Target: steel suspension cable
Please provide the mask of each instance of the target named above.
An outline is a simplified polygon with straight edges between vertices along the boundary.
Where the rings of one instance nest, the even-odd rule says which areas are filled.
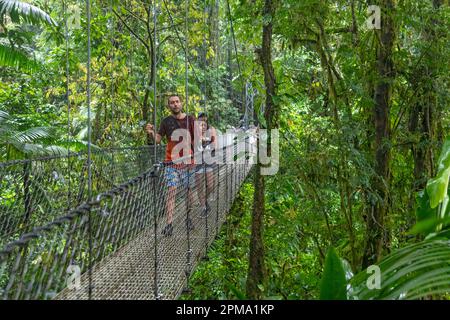
[[[110,90],[111,112],[111,131],[110,136],[111,134],[112,146],[115,142],[114,123],[114,112],[115,100],[114,102],[115,94],[115,83],[114,74],[115,52],[115,21],[113,11],[113,1],[115,0],[110,0],[109,7],[110,5],[110,23],[111,27],[110,34],[110,40],[112,53],[111,56],[110,82],[111,80],[110,86]]]
[[[170,23],[173,29],[175,30],[177,38],[183,50],[185,55],[185,59],[189,56],[188,53],[186,46],[187,41],[186,40],[188,39],[185,39],[184,44],[179,33],[178,29],[175,25],[173,17],[168,7],[166,0],[162,0],[167,13],[169,17]],[[194,67],[191,63],[188,57],[188,64],[191,66],[193,75],[200,84],[201,82],[197,75]],[[186,28],[186,24],[185,22],[185,26]]]
[[[154,295],[155,299],[159,300],[160,298],[158,284],[158,242],[157,231],[158,227],[157,220],[158,217],[157,212],[157,207],[156,200],[157,196],[156,183],[156,167],[155,165],[151,175],[152,180],[153,202],[153,210],[154,214],[153,219],[154,219],[153,223],[154,235],[153,239],[154,241],[154,271]],[[157,108],[157,53],[156,48],[158,47],[157,38],[158,40],[157,29],[157,17],[158,12],[156,2],[156,0],[153,1],[153,11],[154,37],[153,56],[153,91],[154,95],[153,112],[153,127],[155,131],[157,127],[157,114],[156,116]],[[154,164],[158,163],[157,162],[156,137],[156,134],[154,138],[153,148]]]
[[[64,0],[63,5],[65,29],[65,63],[66,85],[66,92],[67,116],[67,122],[68,144],[68,156],[67,160],[68,170],[68,192],[67,196],[68,208],[70,207],[72,198],[70,173],[72,170],[70,158],[70,154],[71,146],[70,147],[71,139],[71,115],[70,92],[70,88],[69,81],[70,73],[69,66],[70,68],[69,61],[69,42],[68,19],[67,4]]]
[[[156,0],[154,0],[153,3],[153,19],[154,29],[153,44],[154,42],[153,51],[153,92],[154,96],[153,115],[153,120],[154,130],[156,130],[157,114],[156,116],[157,106],[157,53],[157,49],[159,45],[158,41],[157,26],[157,13],[158,15],[156,4]],[[154,149],[153,147],[154,155],[154,163],[156,163],[156,143],[154,143]]]
[[[217,13],[217,19],[216,26],[217,24],[216,37],[216,53],[215,51],[216,57],[216,67],[217,85],[221,84],[220,83],[220,27],[220,10],[219,1],[221,0],[215,0],[215,4]],[[221,188],[220,181],[220,175],[221,167],[219,163],[217,166],[217,182],[216,203],[217,203],[216,208],[216,218],[215,222],[216,230],[216,235],[218,234],[219,230],[219,200],[220,186]]]
[[[236,58],[236,61],[238,66],[239,76],[242,76],[241,71],[240,65],[237,48],[236,39],[234,30],[233,21],[231,13],[231,9],[229,1],[230,0],[226,0],[228,12],[228,15],[230,23],[230,29],[232,36]]]
[[[188,22],[189,14],[189,8],[190,2],[189,0],[185,0],[185,96],[187,124],[187,128],[188,134],[186,138],[190,136],[189,111],[189,69],[188,71],[189,63],[188,54],[189,38],[188,34],[189,20]],[[191,164],[188,164],[186,168],[187,180],[187,199],[186,204],[187,208],[186,213],[186,230],[187,236],[186,275],[186,284],[188,284],[189,276],[191,269],[191,253],[192,255],[190,232],[190,226],[191,222],[190,217],[190,211],[193,204],[191,203],[190,198],[191,198],[190,191],[190,176]]]
[[[207,61],[206,30],[207,27],[206,20],[207,0],[204,0],[203,3],[204,7],[203,14],[203,22],[204,26],[203,37],[203,44],[202,42],[203,50],[203,78],[202,92],[203,108],[204,116],[208,117],[206,111],[206,102],[207,96],[206,98],[207,72]],[[202,193],[204,196],[204,201],[205,201],[203,210],[205,210],[205,256],[208,248],[208,238],[209,234],[208,219],[209,210],[208,205],[208,192],[207,194],[208,188],[207,175],[206,166],[204,158],[204,148],[202,152],[203,178],[204,176],[204,189]],[[201,143],[201,144],[203,148],[203,143]]]
[[[87,80],[86,84],[87,88],[87,98],[88,120],[88,201],[92,201],[92,180],[91,157],[91,134],[92,136],[91,127],[91,0],[86,0],[87,24]],[[89,283],[88,296],[90,300],[92,296],[92,250],[93,252],[92,243],[92,213],[89,209],[88,220],[88,233],[89,243],[88,266],[88,271]]]

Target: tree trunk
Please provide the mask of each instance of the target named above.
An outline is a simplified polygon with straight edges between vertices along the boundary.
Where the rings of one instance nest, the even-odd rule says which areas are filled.
[[[394,23],[392,15],[395,8],[393,0],[381,0],[382,14],[381,29],[378,33],[380,42],[378,45],[376,54],[377,60],[377,65],[376,70],[378,78],[375,85],[373,115],[375,134],[375,142],[374,146],[375,158],[374,170],[375,174],[371,182],[376,198],[369,206],[369,211],[367,215],[367,235],[365,249],[363,259],[363,268],[364,268],[378,261],[382,253],[383,245],[386,244],[387,235],[385,222],[388,212],[388,193],[390,181],[390,133],[391,129],[390,120],[391,98],[391,92],[394,75],[392,56],[395,36]]]
[[[261,168],[259,164],[255,164],[254,193],[253,210],[252,221],[249,260],[249,266],[246,287],[246,294],[248,299],[259,299],[263,296],[259,286],[265,286],[266,276],[266,272],[264,259],[265,253],[263,239],[263,222],[265,202],[265,185],[264,176],[261,175]]]
[[[264,260],[263,225],[263,219],[265,211],[265,200],[264,196],[265,190],[265,180],[263,175],[261,175],[261,166],[257,163],[254,184],[255,189],[253,206],[252,229],[250,248],[249,267],[247,281],[247,297],[251,299],[256,299],[261,298],[262,294],[259,285],[265,287],[266,277],[266,272]],[[273,22],[275,11],[274,3],[270,0],[265,0],[263,12],[263,17],[270,17],[269,21],[263,26],[262,43],[262,47],[259,53],[260,62],[264,72],[264,78],[266,93],[266,101],[265,120],[270,134],[270,129],[278,127],[278,119],[279,109],[274,105],[273,97],[276,92],[276,84],[271,55],[272,44]],[[271,156],[270,151],[270,135],[267,149],[269,158]],[[258,140],[258,150],[259,148],[259,138]]]
[[[440,117],[435,116],[438,106],[435,91],[435,80],[436,74],[435,61],[436,57],[432,56],[437,50],[434,44],[438,43],[439,36],[435,29],[439,22],[432,18],[431,26],[423,31],[422,36],[422,40],[430,45],[423,54],[422,62],[412,76],[411,81],[413,89],[418,95],[415,103],[410,111],[409,126],[409,130],[412,135],[420,137],[418,142],[414,141],[411,147],[411,151],[414,159],[414,177],[413,194],[417,191],[425,188],[427,180],[433,175],[433,169],[434,165],[432,149],[433,144],[437,139],[437,127],[439,127]],[[438,11],[442,4],[442,0],[433,0],[433,8]]]

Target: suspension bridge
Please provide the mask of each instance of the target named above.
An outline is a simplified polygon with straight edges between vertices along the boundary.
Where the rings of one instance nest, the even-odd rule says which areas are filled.
[[[65,157],[50,157],[32,160],[14,161],[0,165],[2,189],[11,191],[7,198],[3,192],[0,222],[0,293],[3,299],[174,299],[180,295],[197,263],[206,255],[209,246],[218,234],[239,189],[251,170],[252,164],[248,156],[251,149],[246,138],[245,154],[239,155],[237,140],[222,147],[224,157],[232,155],[233,161],[215,165],[213,172],[213,192],[208,195],[208,213],[204,213],[197,200],[191,205],[187,195],[189,191],[195,193],[203,186],[196,181],[201,175],[201,170],[207,165],[199,165],[199,176],[188,177],[191,181],[177,189],[173,234],[169,237],[162,234],[162,228],[166,225],[165,204],[167,193],[163,162],[152,163],[152,147],[130,148],[96,151],[92,155],[93,192],[100,192],[92,200],[86,199],[87,153],[72,154]],[[158,156],[162,159],[164,153],[163,147],[158,147]]]
[[[91,0],[86,0],[87,46],[86,76],[87,138],[87,151],[75,153],[68,150],[68,155],[58,155],[0,163],[0,297],[5,300],[42,299],[176,299],[188,285],[188,280],[199,261],[206,256],[208,248],[218,235],[241,186],[251,171],[255,149],[253,142],[254,133],[247,130],[254,117],[253,105],[255,91],[250,82],[245,82],[242,101],[232,96],[233,103],[241,115],[239,139],[223,139],[217,150],[221,155],[219,161],[208,168],[210,178],[206,178],[207,164],[196,165],[196,172],[187,175],[187,183],[179,184],[176,191],[172,233],[168,235],[163,232],[167,222],[166,207],[168,196],[168,184],[165,178],[164,146],[152,146],[102,149],[94,147],[91,140],[92,131],[91,90]],[[188,27],[189,1],[185,3],[185,35],[183,41],[166,2],[162,1],[185,56],[185,88],[186,110],[189,114],[189,70],[201,86],[203,110],[206,111],[207,78],[199,79],[189,59]],[[71,103],[69,85],[70,73],[67,5],[64,1],[65,28],[68,130],[70,136]],[[153,111],[153,126],[157,128],[157,70],[158,60],[156,47],[151,54],[153,102],[149,101]],[[153,16],[153,38],[158,45],[158,15],[163,11],[155,1],[147,13]],[[237,64],[240,69],[231,16],[228,12]],[[206,68],[206,40],[203,34],[203,64]],[[207,194],[206,207],[201,205],[200,192]],[[109,10],[124,24],[110,2]],[[111,20],[111,43],[114,41],[114,24]],[[114,87],[111,86],[111,109],[114,104]],[[233,91],[230,83],[223,83],[228,92]],[[206,24],[206,1],[203,19]]]

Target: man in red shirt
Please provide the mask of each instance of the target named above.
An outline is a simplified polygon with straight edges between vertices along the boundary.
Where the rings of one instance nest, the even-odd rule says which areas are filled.
[[[183,185],[187,188],[190,180],[194,179],[193,175],[194,167],[192,164],[192,146],[194,139],[194,129],[195,117],[190,116],[183,112],[181,99],[179,95],[174,94],[168,97],[168,105],[171,115],[163,119],[159,129],[155,136],[153,125],[147,124],[145,130],[154,140],[156,144],[159,144],[163,137],[167,139],[164,177],[168,187],[168,197],[166,202],[167,224],[162,233],[166,236],[171,236],[173,231],[173,215],[175,207],[175,194],[179,185]],[[188,194],[189,208],[193,203],[193,195],[191,189],[188,188]],[[186,222],[189,229],[193,229],[193,225],[190,219]]]

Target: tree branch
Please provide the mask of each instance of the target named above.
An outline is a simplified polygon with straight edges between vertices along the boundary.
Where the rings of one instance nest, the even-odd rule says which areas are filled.
[[[113,12],[127,29],[132,33],[134,37],[140,41],[144,46],[148,52],[151,52],[151,50],[149,46],[142,37],[141,37],[137,34],[135,32],[124,20],[116,11],[117,10],[112,9]]]
[[[145,20],[138,16],[133,12],[129,10],[126,6],[122,7],[126,10],[129,15],[138,20],[144,23],[145,25],[146,21]]]

